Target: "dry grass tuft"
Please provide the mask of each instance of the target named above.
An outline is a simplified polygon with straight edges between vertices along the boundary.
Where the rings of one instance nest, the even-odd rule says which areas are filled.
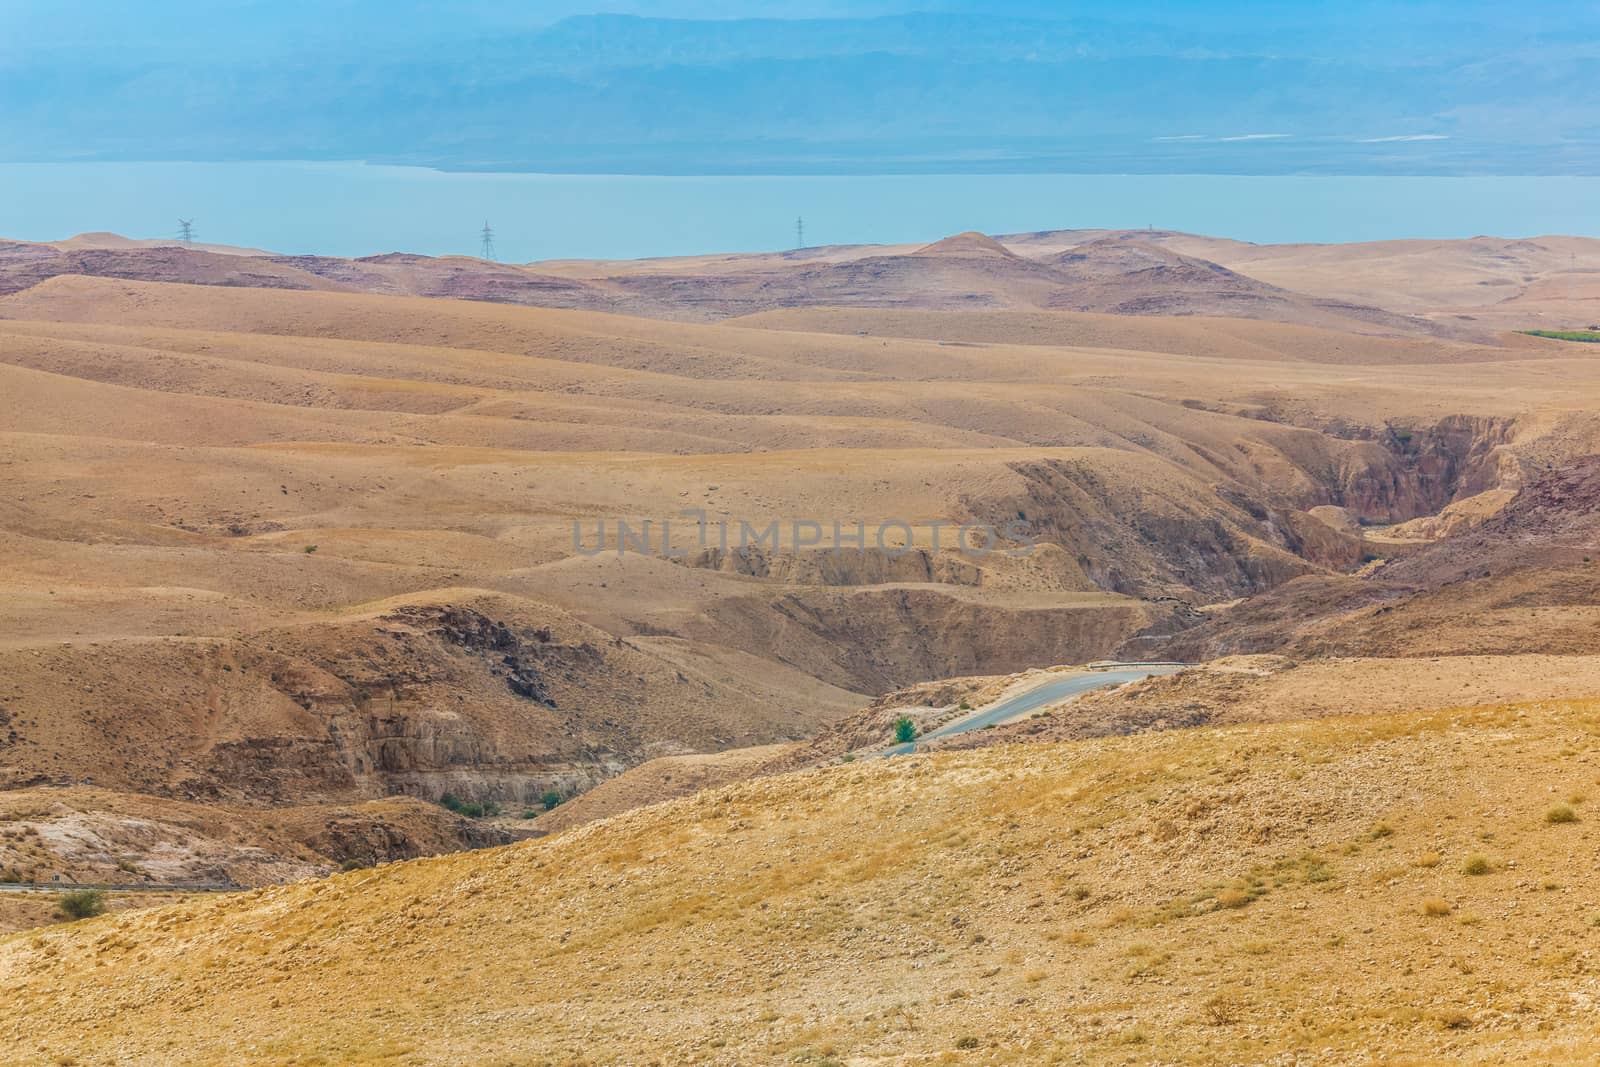
[[[1252,898],[1248,892],[1240,889],[1230,887],[1217,891],[1215,898],[1219,907],[1229,909],[1236,909],[1243,908],[1251,902]]]

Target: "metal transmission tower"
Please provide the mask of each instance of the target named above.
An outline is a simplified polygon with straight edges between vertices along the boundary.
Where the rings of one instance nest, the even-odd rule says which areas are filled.
[[[805,225],[803,217],[798,217],[796,221],[796,248],[800,249],[806,248],[804,235]]]
[[[183,242],[193,244],[195,236],[193,226],[194,220],[184,219],[179,219],[179,228],[178,239]]]
[[[481,258],[490,261],[497,261],[494,239],[494,233],[487,219],[480,233],[481,241]]]

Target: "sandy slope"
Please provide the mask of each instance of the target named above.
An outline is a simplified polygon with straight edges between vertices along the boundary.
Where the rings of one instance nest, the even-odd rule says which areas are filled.
[[[443,297],[703,321],[793,307],[844,307],[971,311],[984,309],[1101,311],[1144,316],[1223,316],[1320,326],[1364,334],[1438,334],[1487,343],[1498,331],[1542,326],[1585,325],[1600,318],[1600,242],[1561,237],[1263,246],[1167,231],[1084,230],[1008,235],[961,234],[924,246],[838,246],[769,254],[697,256],[637,261],[574,261],[513,265],[466,258],[384,254],[353,259],[269,255],[256,250],[129,240],[106,234],[85,235],[55,244],[0,243],[0,294],[64,274],[237,286]]]
[[[1377,1063],[1582,1063],[1596,1055],[1589,1003],[1597,992],[1591,944],[1597,706],[1578,702],[1167,734],[874,762],[734,786],[519,847],[431,859],[0,940],[0,1044],[14,1062],[80,1061],[434,1063],[491,1062],[961,1062]],[[1563,807],[1576,822],[1549,821]]]

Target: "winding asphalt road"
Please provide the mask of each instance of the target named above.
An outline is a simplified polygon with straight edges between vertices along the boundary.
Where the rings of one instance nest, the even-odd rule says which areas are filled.
[[[1154,664],[1147,666],[1132,666],[1083,672],[1053,680],[1026,692],[978,710],[965,717],[931,731],[913,742],[893,746],[879,755],[890,756],[914,752],[919,744],[1005,722],[1070,696],[1097,689],[1139,680],[1155,675],[1173,673],[1183,668],[1175,664]]]

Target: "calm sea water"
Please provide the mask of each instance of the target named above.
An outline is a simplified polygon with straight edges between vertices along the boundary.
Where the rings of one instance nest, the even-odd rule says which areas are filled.
[[[804,216],[806,244],[919,242],[970,229],[999,233],[1049,229],[1152,226],[1262,242],[1334,242],[1406,237],[1526,236],[1559,233],[1600,236],[1600,177],[1351,177],[1116,175],[951,175],[800,177],[669,177],[459,173],[354,163],[194,163],[0,164],[0,238],[46,240],[99,229],[140,237],[173,237],[180,217],[194,219],[198,239],[285,252],[356,256],[392,251],[477,254],[483,222],[493,225],[499,258],[509,261],[578,257],[614,258],[781,249],[795,245],[795,219]]]

